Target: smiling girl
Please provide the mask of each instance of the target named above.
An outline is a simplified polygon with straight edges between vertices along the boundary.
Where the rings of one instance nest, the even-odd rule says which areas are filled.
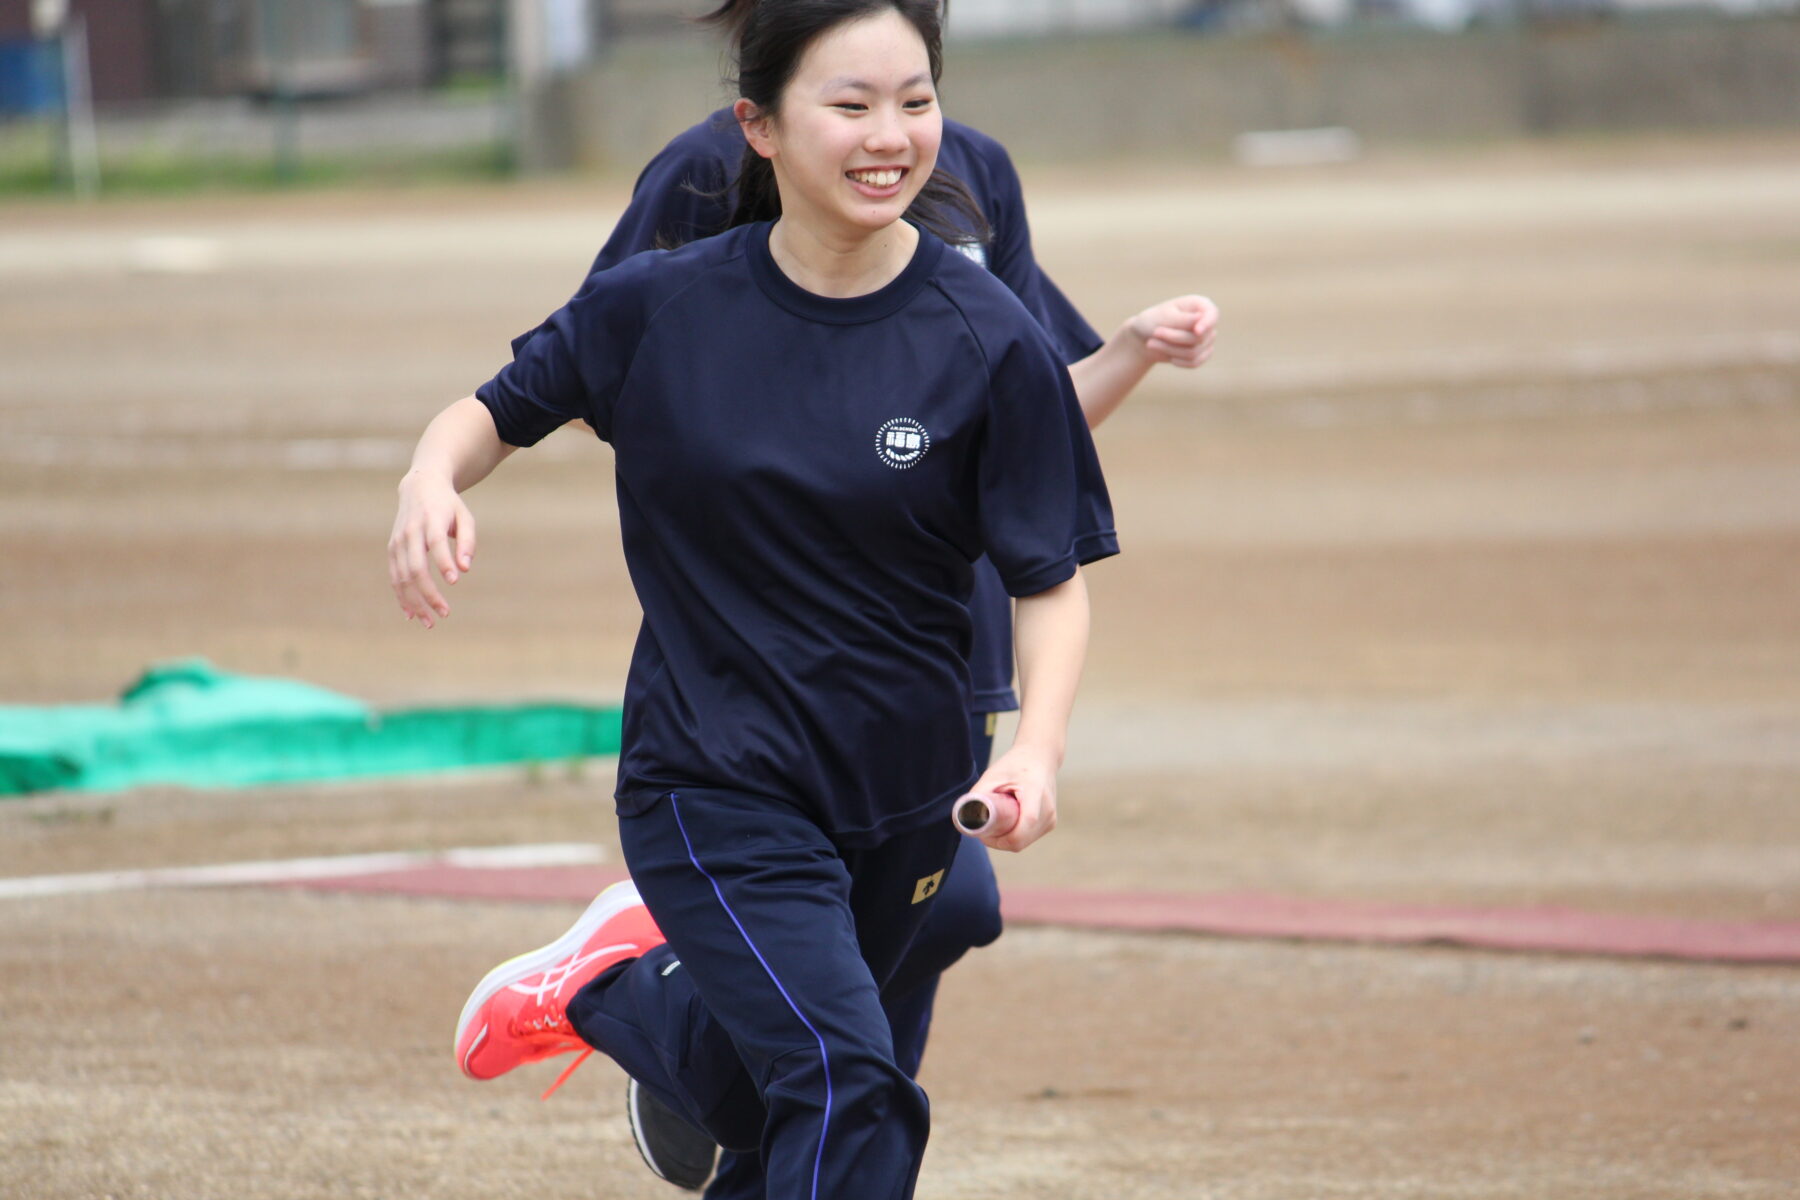
[[[623,548],[644,615],[627,682],[616,803],[631,883],[610,889],[557,941],[489,972],[465,1006],[455,1042],[462,1071],[482,1080],[565,1051],[601,1048],[653,1095],[732,1150],[761,1150],[771,1197],[910,1197],[929,1127],[924,1094],[897,1063],[880,993],[939,891],[957,847],[948,806],[971,787],[1012,791],[1022,819],[998,847],[1022,850],[1055,826],[1055,783],[1088,632],[1083,563],[1116,551],[1105,490],[1067,370],[1037,324],[1004,285],[928,231],[968,196],[934,171],[940,139],[938,14],[933,0],[765,0],[748,8],[737,33],[741,97],[734,110],[773,190],[779,216],[600,272],[516,348],[513,363],[430,423],[404,480],[388,559],[401,609],[429,627],[450,613],[434,575],[451,584],[473,564],[474,519],[461,496],[511,452],[580,417],[614,446]],[[1021,718],[1012,747],[976,779],[968,723],[971,564],[985,552],[1017,604]]]

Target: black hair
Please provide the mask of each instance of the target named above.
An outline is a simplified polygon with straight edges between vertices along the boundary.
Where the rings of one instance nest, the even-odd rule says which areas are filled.
[[[807,47],[823,34],[841,24],[892,9],[908,21],[924,41],[934,86],[942,74],[942,30],[939,0],[722,0],[720,6],[698,20],[725,30],[732,53],[736,90],[764,115],[777,115],[782,94],[792,79]],[[992,233],[982,209],[963,182],[941,169],[935,170],[907,209],[906,217],[935,236],[952,243],[989,242]],[[724,190],[737,193],[728,227],[777,218],[782,210],[772,164],[747,145],[735,178]]]

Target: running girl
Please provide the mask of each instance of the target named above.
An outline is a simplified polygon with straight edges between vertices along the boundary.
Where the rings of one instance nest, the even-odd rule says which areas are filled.
[[[974,128],[945,118],[936,169],[966,185],[988,228],[963,230],[956,248],[985,267],[1024,303],[1066,363],[1090,429],[1108,417],[1156,362],[1195,368],[1211,357],[1219,309],[1205,296],[1184,295],[1147,308],[1102,340],[1035,260],[1020,179],[1003,145]],[[748,176],[755,178],[763,161],[748,148],[734,112],[726,107],[676,136],[644,167],[629,203],[589,271],[606,270],[645,250],[675,246],[727,230],[743,199],[734,184],[749,155]],[[940,975],[968,952],[997,940],[1002,928],[999,888],[985,845],[965,838],[927,919],[881,996],[892,1026],[897,1061],[916,1078],[926,1048]],[[713,1174],[716,1150],[711,1141],[633,1084],[627,1108],[645,1161],[658,1176],[693,1191],[705,1188],[707,1200],[764,1200],[761,1166],[755,1155],[724,1155]],[[991,564],[979,561],[969,606],[972,619],[970,731],[978,771],[989,763],[997,714],[1014,709],[1011,602]],[[754,6],[729,0],[705,19],[731,28]],[[746,217],[772,216],[746,206]]]
[[[1055,780],[1086,640],[1087,600],[1078,565],[1114,551],[1106,495],[1068,375],[1040,329],[1005,287],[921,227],[951,229],[957,190],[931,178],[939,140],[937,11],[931,0],[808,0],[757,5],[739,31],[740,119],[770,169],[782,216],[600,273],[520,347],[508,368],[429,425],[401,488],[389,570],[402,609],[430,626],[450,612],[432,574],[452,582],[472,564],[474,521],[461,495],[512,451],[579,417],[615,446],[623,543],[645,618],[629,675],[617,797],[624,851],[653,923],[629,884],[604,894],[562,939],[490,973],[466,1005],[456,1041],[462,1070],[482,1079],[566,1050],[596,1046],[729,1149],[761,1149],[771,1197],[910,1197],[928,1126],[923,1094],[898,1066],[878,994],[927,911],[956,849],[948,802],[972,785],[1013,790],[1023,816],[1001,847],[1021,850],[1055,825]],[[985,551],[1015,597],[1022,714],[1014,744],[976,783],[967,728],[970,564]]]

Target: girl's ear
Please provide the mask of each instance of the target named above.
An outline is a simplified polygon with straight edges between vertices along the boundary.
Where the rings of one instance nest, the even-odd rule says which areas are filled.
[[[739,98],[733,105],[733,115],[738,122],[750,147],[762,158],[771,159],[776,156],[777,148],[773,133],[773,119],[763,114],[754,103],[744,98]]]

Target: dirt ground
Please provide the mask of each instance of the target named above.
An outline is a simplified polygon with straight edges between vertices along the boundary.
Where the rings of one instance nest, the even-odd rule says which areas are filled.
[[[1800,921],[1800,138],[1480,147],[1380,157],[1333,170],[1027,170],[1038,255],[1099,326],[1169,294],[1204,290],[1225,309],[1218,359],[1196,375],[1157,375],[1099,435],[1127,553],[1091,571],[1097,627],[1053,838],[1002,866],[1004,884],[1256,891],[1434,903],[1532,905],[1734,920]],[[6,209],[0,218],[0,703],[100,701],[155,659],[200,653],[233,670],[292,675],[385,703],[618,694],[637,616],[620,560],[606,448],[564,432],[476,491],[482,555],[439,631],[404,625],[387,595],[382,556],[394,485],[422,423],[503,361],[507,342],[566,296],[625,198],[616,181]],[[1016,929],[948,977],[925,1079],[938,1117],[921,1198],[1789,1198],[1800,1190],[1800,975],[1793,969]],[[496,960],[548,939],[574,914],[565,907],[215,889],[0,902],[0,1197],[658,1197],[621,1120],[617,1071],[596,1059],[548,1104],[534,1099],[553,1071],[477,1087],[456,1078],[447,1042],[466,988]],[[0,804],[0,876],[550,840],[615,844],[601,763],[584,771],[206,794],[164,789]]]

